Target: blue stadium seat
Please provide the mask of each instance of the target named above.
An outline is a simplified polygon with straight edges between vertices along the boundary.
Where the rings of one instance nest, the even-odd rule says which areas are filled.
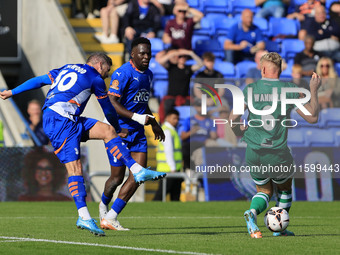
[[[197,40],[194,48],[196,53],[200,56],[202,56],[203,53],[208,52],[212,52],[215,56],[217,58],[223,59],[225,58],[225,54],[223,48],[220,44],[218,40],[214,39],[210,39],[212,40]]]
[[[301,127],[316,128],[316,129],[320,127],[320,121],[317,123],[313,124],[309,123],[300,116],[296,111],[297,110],[292,110],[291,112],[290,119],[296,120],[298,124],[297,125],[296,127],[299,128]],[[321,118],[320,119],[321,121]]]
[[[168,71],[153,58],[150,60],[149,69],[153,72],[154,76],[154,80],[158,80],[161,79],[165,80],[168,79]]]
[[[150,42],[151,42],[152,52],[152,57],[153,57],[159,52],[163,50],[164,50],[164,44],[162,40],[163,39],[157,38],[149,38]]]
[[[188,0],[186,1],[189,6],[196,9],[201,9],[200,6],[200,1],[198,0]]]
[[[161,19],[161,25],[164,31],[164,29],[168,20],[173,19],[176,17],[173,15],[165,15],[167,16],[162,16]]]
[[[205,17],[203,17],[200,22],[200,28],[194,30],[194,35],[207,35],[211,37],[215,34],[215,30],[214,23],[209,19]]]
[[[194,35],[193,34],[192,39],[191,41],[193,50],[195,51],[196,42],[200,40],[209,40],[211,39],[209,35]]]
[[[329,9],[332,3],[334,2],[338,2],[338,0],[326,0],[325,7],[327,12],[329,12]]]
[[[253,0],[236,0],[234,1],[230,1],[231,7],[231,11],[233,15],[235,15],[242,12],[245,8],[252,10],[255,14],[259,8],[255,5],[255,1]]]
[[[269,41],[265,41],[266,49],[267,51],[272,52],[276,52],[280,54],[281,54],[281,46],[280,42],[274,41],[273,41],[267,40]]]
[[[338,75],[339,77],[340,75],[340,63],[335,63],[335,69]]]
[[[257,26],[262,32],[264,36],[267,36],[269,32],[269,25],[267,19],[258,17],[253,17],[253,24]],[[236,14],[234,18],[239,22],[241,21],[241,14]]]
[[[340,108],[329,108],[321,110],[320,114],[321,118],[320,123],[321,123],[323,127],[327,128],[336,127],[340,127]]]
[[[237,63],[235,67],[236,69],[236,77],[239,78],[246,78],[246,75],[249,69],[253,67],[255,67],[258,65],[255,62],[251,61],[244,61]]]
[[[274,37],[280,35],[288,36],[292,36],[296,37],[298,32],[297,28],[296,23],[294,20],[285,18],[277,18],[271,17],[269,21],[269,36],[273,36]]]
[[[283,70],[280,76],[281,79],[292,79],[292,68],[293,62],[291,61],[287,63],[287,66],[285,70]]]
[[[288,130],[288,135],[287,140],[288,146],[295,147],[306,147],[307,145],[304,137],[304,133],[300,130],[302,129],[295,128],[291,128],[289,129]]]
[[[154,80],[152,87],[153,89],[153,96],[156,97],[161,101],[166,94],[167,96],[168,86],[168,81],[166,80]]]
[[[222,19],[215,20],[215,28],[217,36],[219,36],[223,35],[223,36],[227,35],[231,27],[237,22],[234,18],[226,17],[224,18],[220,18]]]
[[[336,143],[335,138],[333,135],[333,133],[326,129],[304,129],[305,131],[305,139],[308,146],[317,147],[332,147],[336,146]]]
[[[235,78],[236,74],[235,72],[233,63],[222,61],[215,61],[214,69],[222,73],[225,79],[226,78]]]
[[[203,5],[203,11],[205,14],[210,13],[230,13],[230,9],[229,2],[231,1],[225,0],[205,0],[207,1],[202,1]]]
[[[282,57],[284,57],[287,61],[293,59],[294,59],[295,55],[300,52],[304,50],[305,46],[303,41],[298,39],[284,39],[282,42]]]
[[[217,39],[224,51],[224,43],[227,38],[226,36],[219,36]]]
[[[174,107],[179,113],[179,120],[178,127],[182,127],[186,120],[186,119],[195,114],[195,112],[194,107],[186,106],[176,106]]]

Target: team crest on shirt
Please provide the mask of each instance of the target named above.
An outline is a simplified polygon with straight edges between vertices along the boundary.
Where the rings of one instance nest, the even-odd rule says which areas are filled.
[[[110,87],[116,90],[120,89],[119,88],[119,81],[117,80],[113,80],[113,81]]]

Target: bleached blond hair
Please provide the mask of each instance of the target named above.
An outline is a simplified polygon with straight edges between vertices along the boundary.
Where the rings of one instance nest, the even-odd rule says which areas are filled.
[[[278,53],[274,52],[269,52],[262,56],[260,60],[260,65],[262,66],[264,62],[268,62],[272,64],[274,67],[278,68],[279,74],[280,76],[282,69],[282,58]]]

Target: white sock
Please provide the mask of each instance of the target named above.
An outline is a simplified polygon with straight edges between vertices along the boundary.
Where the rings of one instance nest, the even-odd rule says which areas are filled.
[[[255,222],[257,223],[257,213],[255,209],[250,209],[250,210],[253,214],[255,218]]]
[[[113,209],[109,209],[111,210],[106,214],[105,219],[113,220],[117,220],[116,219],[118,215]]]
[[[99,207],[103,210],[108,211],[108,205],[106,205],[101,201],[99,205]]]
[[[131,167],[130,169],[133,174],[137,173],[141,171],[143,167],[137,163],[134,163]]]
[[[90,220],[91,218],[90,214],[87,207],[85,207],[87,206],[83,207],[79,209],[78,208],[78,213],[80,217],[84,220]]]

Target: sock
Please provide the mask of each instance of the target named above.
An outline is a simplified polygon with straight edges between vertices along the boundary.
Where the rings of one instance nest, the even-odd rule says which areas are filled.
[[[254,209],[255,211],[256,209],[256,214],[258,215],[265,210],[266,210],[269,204],[269,201],[270,199],[268,195],[262,192],[258,192],[257,194],[253,196],[252,201],[250,206],[250,210]]]
[[[101,200],[103,203],[103,204],[108,205],[110,202],[113,196],[109,197],[105,196],[103,192]]]
[[[86,220],[91,219],[90,215],[87,208],[86,201],[86,197],[87,195],[84,183],[84,179],[83,176],[72,176],[68,177],[68,187],[71,194],[78,210],[79,216]]]
[[[141,171],[143,167],[137,163],[136,163],[132,165],[130,169],[130,170],[133,174],[137,173]]]
[[[114,159],[115,161],[114,156],[115,157],[122,162],[130,169],[132,165],[136,163],[136,161],[132,159],[130,152],[125,145],[120,137],[116,137],[109,141],[110,142],[105,143],[105,145],[109,159],[111,165],[113,165]]]
[[[289,212],[292,202],[292,192],[291,190],[287,191],[282,191],[278,190],[278,200],[276,204],[277,207],[280,207],[284,209],[288,212]]]
[[[108,219],[116,219],[119,213],[123,210],[126,205],[126,202],[119,198],[117,198],[114,202],[112,206],[110,211],[108,213],[106,217]]]
[[[79,209],[78,208],[78,213],[80,217],[84,220],[90,220],[91,218],[90,214],[86,205],[85,207],[83,207]]]

